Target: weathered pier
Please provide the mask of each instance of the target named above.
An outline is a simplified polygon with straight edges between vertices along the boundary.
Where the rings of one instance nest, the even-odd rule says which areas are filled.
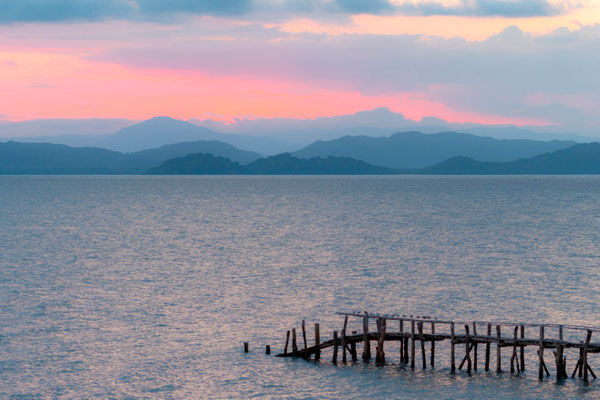
[[[399,344],[398,363],[415,369],[417,357],[421,362],[421,368],[426,369],[428,361],[431,368],[435,368],[436,342],[450,343],[450,372],[465,369],[468,374],[479,369],[479,358],[483,356],[484,370],[489,371],[494,347],[497,373],[503,372],[502,349],[510,348],[510,373],[518,375],[525,371],[525,350],[534,347],[537,360],[538,376],[540,380],[550,376],[547,359],[554,359],[556,379],[561,380],[569,377],[567,370],[567,350],[575,353],[577,361],[570,378],[577,376],[587,382],[590,377],[597,378],[588,360],[588,354],[600,353],[600,342],[591,342],[593,332],[600,333],[600,328],[586,326],[562,324],[540,324],[498,321],[478,321],[460,322],[415,315],[381,314],[371,314],[367,312],[337,312],[343,319],[342,329],[333,331],[331,340],[321,341],[320,324],[314,324],[314,345],[308,347],[306,324],[302,320],[302,348],[298,348],[298,338],[295,328],[287,332],[284,350],[278,357],[296,357],[319,360],[324,349],[332,348],[332,363],[337,364],[340,348],[342,353],[341,362],[346,364],[349,356],[354,363],[359,359],[357,344],[362,343],[361,361],[368,362],[372,359],[372,342],[375,348],[375,363],[386,363],[385,342],[395,342]],[[349,318],[362,319],[362,332],[347,331]],[[552,350],[552,357],[546,356],[544,350]],[[478,353],[480,346],[483,354]]]

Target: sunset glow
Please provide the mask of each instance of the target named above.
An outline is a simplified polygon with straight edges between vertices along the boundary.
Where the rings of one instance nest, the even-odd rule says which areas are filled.
[[[561,2],[547,3],[558,12],[550,15],[454,15],[481,11],[458,8],[463,2],[442,2],[444,16],[429,12],[424,6],[432,2],[414,2],[414,12],[380,13],[376,10],[334,15],[280,13],[259,20],[252,12],[237,14],[179,13],[167,18],[118,18],[113,15],[72,19],[8,21],[0,27],[0,75],[2,80],[0,106],[1,118],[14,121],[38,118],[113,118],[144,119],[161,114],[186,119],[217,115],[224,119],[274,117],[309,118],[347,114],[384,106],[415,120],[431,115],[452,122],[530,125],[568,125],[579,116],[600,120],[598,107],[600,96],[594,84],[586,88],[565,90],[560,81],[578,79],[559,65],[547,73],[556,83],[532,82],[528,70],[539,67],[527,64],[527,52],[539,53],[538,58],[580,50],[589,56],[586,49],[600,42],[600,10],[596,1],[565,7]],[[485,72],[499,63],[506,64],[507,78],[488,79],[489,87],[482,86],[475,71]],[[428,64],[438,62],[448,66],[434,73],[428,73]],[[432,48],[444,48],[448,56],[432,56]],[[493,61],[499,45],[504,55],[502,61]],[[547,111],[552,107],[566,108],[559,113]],[[479,70],[461,72],[478,65]],[[394,2],[400,8],[406,2]],[[594,69],[593,63],[582,68]],[[514,77],[514,85],[506,80]]]

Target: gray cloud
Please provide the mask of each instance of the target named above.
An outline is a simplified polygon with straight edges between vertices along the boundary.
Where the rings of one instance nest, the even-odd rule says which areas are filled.
[[[600,125],[600,81],[596,78],[600,66],[600,24],[573,31],[562,29],[546,35],[532,37],[514,26],[481,42],[419,35],[357,35],[291,34],[255,25],[241,28],[237,33],[229,32],[233,40],[210,39],[206,32],[187,33],[187,39],[178,41],[177,45],[165,46],[159,42],[154,45],[129,46],[94,56],[95,59],[116,62],[138,68],[154,68],[196,70],[209,74],[303,82],[310,86],[338,90],[358,91],[366,95],[386,95],[392,93],[420,93],[429,100],[442,102],[459,111],[544,120],[567,126],[591,128]]]
[[[441,15],[492,16],[524,17],[562,14],[582,5],[572,0],[564,0],[558,3],[551,3],[547,0],[463,0],[449,6],[437,1],[396,3],[386,0],[365,1],[361,0],[219,0],[35,0],[1,0],[0,5],[0,23],[31,22],[90,21],[110,19],[141,20],[147,19],[158,20],[168,20],[177,15],[207,15],[241,17],[258,21],[265,19],[284,19],[296,16],[309,16],[317,18],[329,18],[359,13],[376,14]]]
[[[450,15],[473,16],[493,16],[516,17],[548,16],[563,14],[571,10],[583,6],[580,2],[566,0],[556,3],[551,3],[546,0],[527,0],[523,1],[515,0],[461,0],[457,4],[447,5],[436,1],[420,3],[412,3],[408,2],[396,6],[396,11],[400,13],[412,15]]]

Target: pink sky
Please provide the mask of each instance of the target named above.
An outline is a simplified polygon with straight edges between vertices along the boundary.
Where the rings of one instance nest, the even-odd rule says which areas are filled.
[[[455,45],[472,59],[464,57],[464,66],[483,65],[498,48],[514,56],[514,65],[519,65],[519,53],[532,45],[534,51],[545,52],[544,38],[554,38],[556,29],[563,29],[576,46],[598,30],[593,28],[600,19],[596,2],[590,3],[559,15],[514,18],[499,16],[418,16],[361,14],[325,19],[302,15],[262,21],[255,16],[237,15],[233,17],[193,16],[158,22],[101,20],[89,22],[33,22],[0,25],[0,115],[9,120],[24,120],[38,118],[113,118],[146,119],[160,114],[185,119],[214,115],[228,121],[243,116],[309,118],[347,114],[379,107],[387,107],[412,119],[434,116],[451,122],[502,123],[541,125],[566,123],[556,118],[557,112],[542,112],[552,106],[567,107],[577,113],[594,116],[598,93],[594,87],[571,92],[534,82],[528,90],[526,76],[520,86],[481,100],[481,94],[502,91],[507,86],[491,73],[487,81],[462,72],[463,60],[451,63],[444,59],[436,66],[436,48],[443,52]],[[327,45],[338,40],[340,57],[327,59]],[[381,40],[381,49],[371,44],[354,51],[352,45],[363,40]],[[526,37],[515,37],[511,30],[502,33],[508,26],[517,26]],[[433,60],[411,69],[405,65],[415,60]],[[385,62],[387,54],[394,55],[399,68]],[[297,52],[307,52],[299,61],[293,58]],[[399,40],[389,47],[386,37]],[[320,47],[326,49],[321,53],[311,50]],[[418,41],[424,43],[423,55]],[[490,70],[498,64],[490,61]]]

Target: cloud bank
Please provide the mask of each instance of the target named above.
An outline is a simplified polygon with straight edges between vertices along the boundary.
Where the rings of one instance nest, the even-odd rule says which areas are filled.
[[[339,15],[343,16],[356,14],[417,15],[427,16],[432,15],[525,17],[540,16],[549,16],[563,14],[582,6],[580,2],[568,0],[462,0],[449,3],[435,0],[413,1],[375,0],[369,1],[359,0],[165,0],[1,0],[0,5],[0,23],[87,21],[96,21],[110,19],[133,20],[169,20],[172,16],[190,15],[205,15],[233,17],[242,17],[257,20],[268,18],[284,19],[301,16],[321,18]]]

